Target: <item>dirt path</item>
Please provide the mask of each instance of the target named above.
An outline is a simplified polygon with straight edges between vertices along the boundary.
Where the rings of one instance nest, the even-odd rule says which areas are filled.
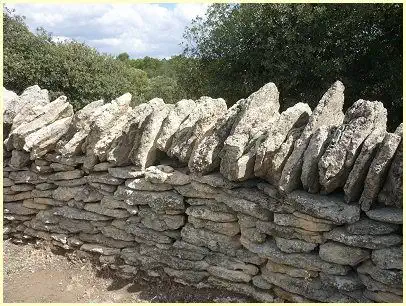
[[[120,279],[113,279],[108,275],[99,271],[88,261],[70,260],[64,256],[55,254],[41,244],[37,245],[31,244],[17,245],[7,240],[3,243],[4,269],[3,298],[5,303],[18,302],[32,303],[37,302],[48,303],[57,302],[108,303],[159,302],[254,302],[248,298],[220,290],[204,288],[198,289],[182,285],[172,282],[168,279],[164,280],[156,279],[144,279],[141,275],[131,282]]]

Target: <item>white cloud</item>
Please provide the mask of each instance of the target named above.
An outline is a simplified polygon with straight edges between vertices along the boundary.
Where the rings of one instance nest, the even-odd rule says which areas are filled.
[[[147,56],[166,58],[181,53],[180,43],[185,28],[196,15],[204,16],[208,4],[194,4],[185,4],[164,5],[156,4],[7,4],[7,8],[14,8],[17,14],[26,16],[26,22],[32,31],[39,27],[43,27],[55,36],[54,40],[74,39],[86,43],[102,52],[116,55],[125,51],[135,58]]]

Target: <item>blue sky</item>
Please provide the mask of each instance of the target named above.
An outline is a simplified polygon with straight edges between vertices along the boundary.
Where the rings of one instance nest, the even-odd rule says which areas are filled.
[[[15,9],[15,13],[26,17],[26,23],[32,31],[41,26],[53,34],[55,40],[73,39],[88,44],[101,52],[116,55],[122,52],[126,52],[133,58],[140,58],[147,56],[162,58],[168,58],[181,52],[180,44],[185,27],[198,15],[203,16],[208,4],[191,3],[177,4],[173,3],[141,4],[67,4],[6,4],[8,8]]]

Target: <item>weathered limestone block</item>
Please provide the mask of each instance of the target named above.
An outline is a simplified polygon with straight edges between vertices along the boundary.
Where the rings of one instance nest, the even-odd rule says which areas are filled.
[[[20,150],[24,148],[24,150],[29,151],[35,142],[35,138],[39,137],[37,131],[61,119],[72,117],[73,113],[73,108],[70,103],[66,102],[67,98],[64,96],[59,97],[59,98],[43,107],[44,113],[36,118],[13,129],[6,144],[9,148],[11,143],[12,147]],[[26,138],[34,133],[36,137],[32,136],[27,139]]]
[[[378,196],[378,202],[383,203],[387,206],[403,207],[403,141],[401,141],[397,149],[391,165],[388,172],[384,185]]]
[[[356,159],[352,169],[348,176],[347,180],[344,187],[345,197],[346,202],[349,202],[358,200],[362,194],[364,182],[367,176],[368,171],[379,147],[384,138],[386,133],[387,111],[383,106],[383,104],[378,104],[376,117],[373,130],[365,140],[362,145],[361,149],[357,158]]]
[[[188,283],[198,283],[202,281],[209,276],[209,273],[208,273],[204,271],[184,270],[178,270],[167,267],[164,267],[164,271],[170,276],[175,278],[175,282],[177,278],[185,281]]]
[[[132,189],[136,190],[153,191],[165,191],[173,189],[172,185],[163,183],[164,184],[154,184],[150,182],[144,178],[136,178],[134,179],[129,179],[125,181],[125,186]]]
[[[250,282],[251,278],[251,276],[241,271],[228,270],[228,269],[222,267],[216,266],[211,266],[207,268],[207,271],[212,275],[216,277],[228,280],[234,282],[242,283],[246,283]]]
[[[240,228],[241,232],[241,237],[244,237],[242,238],[247,239],[256,243],[261,243],[265,242],[267,235],[262,232],[260,232],[256,227],[250,228],[246,228],[242,227]]]
[[[83,233],[83,232],[79,234],[78,238],[82,241],[94,244],[97,244],[113,248],[122,248],[134,246],[137,243],[133,242],[116,240],[111,238],[106,237],[103,235],[99,233],[100,234],[91,234]]]
[[[133,166],[129,166],[127,167],[116,167],[108,168],[108,173],[112,176],[118,178],[124,179],[137,178],[141,177],[144,175],[144,171],[137,168]]]
[[[316,130],[322,126],[337,126],[342,123],[344,116],[342,109],[344,101],[344,86],[340,81],[336,81],[323,96],[311,115],[308,122],[299,139],[295,142],[293,151],[289,157],[283,169],[278,188],[285,193],[289,193],[300,186],[301,182],[300,181],[303,162],[303,157],[312,135]]]
[[[22,203],[23,202],[11,202],[7,203],[4,203],[3,207],[4,209],[4,213],[7,214],[26,215],[32,215],[37,213],[38,211],[39,210],[24,207]]]
[[[130,164],[130,154],[133,149],[135,150],[138,148],[142,133],[145,120],[154,112],[164,107],[164,100],[156,98],[139,105],[132,110],[129,115],[130,115],[126,125],[121,129],[121,133],[112,142],[107,156],[107,160],[119,166]]]
[[[34,189],[34,185],[30,184],[18,184],[17,185],[13,185],[9,188],[13,191],[18,192],[30,191]]]
[[[27,192],[22,192],[14,194],[9,194],[11,195],[5,194],[7,195],[3,195],[3,202],[11,202],[20,201],[26,199],[32,198],[31,191],[25,191]]]
[[[229,108],[225,114],[221,117],[218,120],[213,127],[206,132],[195,144],[189,160],[188,166],[191,172],[195,173],[204,174],[208,173],[218,168],[220,164],[221,153],[225,141],[230,133],[231,129],[244,107],[245,100],[240,100]]]
[[[277,247],[282,251],[286,253],[308,253],[315,249],[317,246],[317,244],[308,242],[302,240],[296,239],[287,239],[279,237],[274,237]]]
[[[243,101],[239,102],[243,107],[231,130],[230,134],[224,143],[223,152],[221,157],[220,172],[228,179],[232,181],[240,180],[244,180],[253,176],[254,172],[255,152],[248,153],[254,142],[268,127],[274,121],[279,117],[279,93],[274,83],[268,83],[262,87]]]
[[[371,291],[367,289],[363,291],[363,295],[369,299],[379,303],[402,303],[403,299],[402,296],[401,296],[387,292],[383,292],[377,291],[379,292]]]
[[[151,115],[147,117],[142,127],[143,130],[138,146],[133,148],[130,154],[130,158],[133,163],[137,166],[143,169],[152,165],[155,161],[157,154],[157,148],[156,141],[159,133],[161,129],[162,122],[167,116],[169,112],[173,109],[173,105],[164,105],[159,110],[155,110]]]
[[[256,221],[256,227],[259,232],[272,236],[282,237],[288,239],[293,238],[303,240],[307,242],[320,244],[325,242],[326,238],[324,238],[321,232],[314,232],[305,230],[298,228],[286,226],[282,226],[278,225],[273,222]]]
[[[401,296],[403,295],[403,291],[402,288],[396,288],[378,281],[366,274],[359,273],[358,275],[361,281],[365,286],[368,290],[372,291],[385,292],[392,293]]]
[[[360,219],[360,208],[357,206],[344,203],[341,198],[334,195],[329,196],[308,194],[307,192],[298,190],[290,193],[287,197],[287,201],[296,209],[300,212],[319,218],[330,220],[337,224],[352,223]]]
[[[303,158],[303,163],[302,167],[301,180],[303,187],[303,189],[311,193],[318,193],[320,189],[319,176],[319,169],[318,165],[319,161],[324,153],[331,140],[332,136],[338,127],[332,126],[321,126],[314,132],[309,141],[309,143],[304,153]]]
[[[378,221],[390,223],[395,224],[403,224],[403,209],[396,208],[392,207],[387,207],[383,208],[379,208],[367,211],[366,214],[369,218]]]
[[[366,274],[370,276],[377,281],[391,286],[394,288],[402,288],[402,284],[403,272],[400,270],[391,270],[381,269],[373,264],[372,261],[366,261],[361,265],[357,267],[357,272],[361,274]]]
[[[130,234],[123,230],[117,228],[113,226],[106,226],[101,228],[101,232],[104,236],[115,239],[115,240],[128,241],[134,241],[134,237]]]
[[[202,205],[198,205],[200,206],[192,206],[187,208],[186,210],[186,214],[190,216],[192,216],[196,218],[208,220],[215,222],[232,222],[237,221],[237,217],[236,215],[232,213],[215,211],[206,206]]]
[[[10,163],[11,166],[17,168],[22,168],[30,164],[30,154],[24,151],[14,150],[13,149],[11,158]]]
[[[83,244],[80,248],[80,250],[86,251],[99,254],[108,256],[109,255],[117,255],[121,252],[120,251],[119,249],[106,247],[100,245],[92,244]]]
[[[267,282],[262,276],[258,275],[257,275],[252,278],[252,282],[254,286],[264,290],[269,290],[273,288],[273,285]]]
[[[21,101],[16,93],[7,89],[3,87],[3,107],[4,105],[3,114],[3,126],[7,125],[7,129],[6,135],[3,135],[3,137],[7,137],[11,127],[13,120],[15,116],[18,112],[22,105]]]
[[[294,131],[300,129],[301,131],[307,123],[312,110],[310,108],[306,103],[297,103],[297,104],[283,112],[281,114],[277,120],[271,125],[270,130],[267,131],[264,137],[264,141],[261,143],[257,143],[257,146],[254,170],[255,176],[262,177],[266,179],[273,184],[278,184],[283,167],[288,157],[286,153],[282,161],[278,157],[280,151],[284,151],[282,147],[285,142]]]
[[[243,283],[238,283],[232,282],[212,276],[210,276],[207,280],[209,284],[213,285],[214,287],[223,288],[227,290],[247,295],[252,297],[256,300],[263,302],[278,302],[278,299],[271,294],[266,291],[258,290],[251,285]]]
[[[318,277],[318,272],[314,271],[311,271],[294,267],[287,265],[275,263],[268,259],[266,266],[266,269],[262,269],[262,275],[266,274],[268,270],[269,271],[276,273],[283,273],[288,275],[292,277],[303,278],[304,278],[308,279]]]
[[[195,229],[191,224],[187,224],[182,228],[181,233],[182,239],[192,244],[199,246],[203,246],[208,248],[213,251],[223,253],[229,255],[234,256],[237,249],[241,248],[241,244],[238,236],[231,237],[217,233],[212,232],[204,229]]]
[[[146,227],[159,231],[175,230],[181,227],[185,224],[185,215],[174,215],[158,214],[148,207],[140,206],[138,214],[141,218],[140,222]]]
[[[340,187],[343,187],[348,179],[352,180],[349,184],[361,173],[360,179],[362,183],[366,175],[365,168],[369,167],[371,160],[371,153],[367,151],[376,147],[376,143],[383,139],[385,131],[380,129],[379,125],[384,123],[386,129],[386,110],[381,102],[374,101],[358,100],[347,110],[343,123],[335,132],[325,152],[319,162],[319,167],[320,183],[322,186],[322,192],[329,193]],[[359,156],[359,165],[355,165],[356,161]],[[353,168],[354,172],[349,179],[349,175]],[[365,140],[365,150],[361,149]],[[349,186],[347,184],[347,196]],[[378,135],[375,135],[376,130]]]
[[[323,223],[319,223],[297,217],[292,214],[285,214],[275,213],[274,216],[274,222],[279,225],[284,226],[291,226],[301,228],[305,230],[317,232],[323,232],[331,230],[334,226],[335,225]]]
[[[105,184],[110,185],[119,185],[123,183],[124,181],[123,179],[117,178],[114,177],[107,173],[92,173],[94,174],[89,174],[86,178],[88,182],[92,182]]]
[[[208,190],[208,187],[204,190],[198,189],[198,188],[197,184],[193,184],[193,180],[192,183],[180,186],[174,186],[174,189],[180,194],[185,197],[191,198],[210,199],[214,199],[217,193],[217,191],[213,192],[213,190]]]
[[[251,264],[247,264],[240,260],[233,257],[230,257],[220,253],[211,253],[205,257],[205,261],[211,265],[214,266],[219,266],[225,268],[229,270],[240,271],[244,272],[244,273],[252,276],[257,274],[259,270],[256,266]]]
[[[394,234],[384,235],[357,235],[349,234],[345,229],[345,227],[337,227],[329,232],[325,232],[324,235],[325,238],[340,242],[350,246],[360,247],[370,249],[377,249],[394,246],[402,243],[402,237],[398,235]]]
[[[401,142],[401,136],[394,133],[387,133],[379,148],[377,153],[369,168],[364,184],[363,192],[359,201],[361,205],[362,210],[365,211],[369,210],[372,204],[377,200],[379,192],[383,186],[386,177],[392,161],[395,155],[396,150]]]
[[[68,180],[75,179],[83,177],[84,172],[81,170],[77,169],[77,170],[68,171],[58,172],[50,175],[48,178],[51,181],[64,180]]]
[[[72,166],[76,166],[84,163],[84,156],[78,156],[64,157],[58,154],[50,153],[46,154],[44,157],[45,161],[59,163]]]
[[[62,206],[64,207],[55,207],[53,211],[53,214],[57,216],[61,216],[66,218],[82,220],[91,220],[95,221],[108,220],[112,218],[110,217],[109,217],[90,212],[81,210],[66,206]]]
[[[195,110],[196,104],[193,100],[186,100],[184,99],[179,101],[175,104],[173,109],[171,109],[168,115],[164,120],[162,124],[162,128],[159,134],[156,142],[157,148],[162,151],[167,152],[171,146],[173,137],[176,132],[179,128],[183,121]]]
[[[241,241],[242,245],[249,250],[263,257],[267,257],[275,263],[288,265],[312,271],[322,271],[329,274],[340,275],[346,275],[350,267],[337,264],[327,262],[321,259],[317,254],[309,253],[294,253],[288,254],[280,251],[279,249],[273,241],[269,240],[262,244],[258,244],[250,242],[242,238]]]
[[[173,239],[160,232],[145,227],[141,224],[127,224],[124,230],[129,233],[144,239],[158,243],[163,244],[169,244],[173,242]]]
[[[19,97],[17,101],[14,101],[13,105],[14,109],[9,109],[5,111],[4,117],[7,118],[8,113],[11,117],[15,116],[12,120],[12,125],[11,129],[12,131],[21,125],[29,122],[33,120],[37,117],[45,113],[44,106],[50,103],[49,95],[47,89],[42,89],[37,85],[27,87],[24,91]]]
[[[213,99],[209,97],[202,97],[196,101],[196,106],[186,119],[182,122],[173,137],[171,148],[167,152],[168,156],[177,157],[182,163],[187,163],[189,160],[194,146],[215,123],[220,118],[227,112],[227,105],[223,99]]]
[[[54,184],[58,186],[67,187],[72,187],[79,186],[83,185],[87,183],[87,179],[84,177],[79,178],[70,180],[66,180],[54,181]]]
[[[364,288],[363,284],[356,273],[351,272],[348,274],[343,276],[339,275],[331,275],[323,273],[320,273],[320,279],[322,283],[335,288],[341,291],[353,291]]]
[[[236,235],[241,231],[237,222],[214,222],[209,220],[196,218],[192,216],[188,216],[188,222],[192,224],[196,228],[205,228],[214,232],[222,234],[229,236],[234,236]]]
[[[381,222],[367,218],[361,218],[360,220],[354,223],[346,224],[345,228],[348,233],[356,235],[380,235],[389,234],[398,230],[399,229],[399,225],[388,223]]]
[[[129,217],[130,215],[128,211],[121,209],[112,209],[106,208],[100,205],[100,203],[88,203],[90,204],[86,204],[83,208],[84,210],[96,213],[100,215],[103,215],[115,218],[122,218]]]
[[[145,180],[149,181],[159,188],[161,188],[155,184],[172,185],[183,185],[190,184],[191,180],[190,176],[183,173],[181,171],[175,170],[169,166],[158,165],[160,166],[154,166],[148,167],[145,171]]]
[[[382,269],[396,269],[403,270],[403,263],[402,265],[403,259],[403,251],[401,246],[397,246],[399,247],[394,247],[376,250],[374,250],[373,249],[371,258],[373,263]]]
[[[81,152],[81,147],[86,138],[90,131],[90,127],[92,123],[96,120],[97,116],[101,114],[103,108],[101,107],[105,102],[102,100],[98,100],[90,103],[75,113],[73,117],[72,122],[67,131],[61,138],[58,142],[55,148],[56,152],[64,156],[70,156],[82,153]]]
[[[269,220],[273,214],[271,212],[263,208],[259,204],[247,200],[235,197],[225,193],[221,193],[215,196],[216,201],[220,202],[225,204],[234,210],[234,211],[243,213],[252,216],[261,220]]]
[[[320,258],[326,261],[335,263],[343,265],[349,265],[354,266],[370,258],[370,250],[363,249],[356,247],[347,246],[347,245],[335,242],[328,242],[320,245],[319,254]]]
[[[49,208],[49,206],[48,205],[35,203],[32,199],[28,199],[24,200],[22,205],[25,207],[35,209],[41,210],[45,210]]]

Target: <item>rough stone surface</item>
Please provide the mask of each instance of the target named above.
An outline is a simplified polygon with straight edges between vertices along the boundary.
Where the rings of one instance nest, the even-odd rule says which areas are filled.
[[[353,247],[343,244],[335,242],[328,242],[320,246],[319,253],[320,258],[326,261],[335,263],[343,265],[349,265],[354,266],[365,260],[367,260],[370,256],[370,252],[367,250],[355,247]]]
[[[394,247],[376,250],[374,250],[373,249],[371,258],[373,263],[382,269],[396,269],[403,270],[403,263],[402,265],[403,259],[403,252],[402,247],[398,246],[400,247]]]
[[[388,207],[389,208],[379,208],[372,210],[366,212],[367,216],[371,219],[379,221],[384,222],[395,224],[403,224],[403,209],[396,208],[392,208]]]

